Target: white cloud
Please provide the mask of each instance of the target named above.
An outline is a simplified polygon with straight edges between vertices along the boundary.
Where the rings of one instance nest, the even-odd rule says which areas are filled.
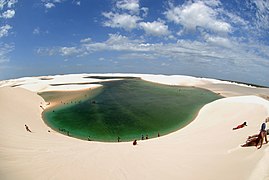
[[[78,1],[77,0],[76,5],[80,6],[82,4],[80,3],[82,2]]]
[[[120,0],[116,2],[116,7],[120,9],[127,10],[128,10],[133,13],[139,13],[139,0]]]
[[[107,13],[103,13],[103,17],[104,15],[108,20],[103,23],[103,25],[107,27],[118,28],[122,28],[129,31],[137,27],[137,22],[142,19],[141,18],[137,16],[133,15],[125,14],[121,14],[110,12],[105,12]]]
[[[13,8],[13,6],[19,1],[15,0],[0,0],[0,18],[4,18],[6,19],[13,18],[15,14],[15,10],[9,8]],[[2,13],[1,15],[1,10],[2,11],[5,11],[3,12]]]
[[[0,7],[1,11],[5,6],[8,8],[12,8],[14,5],[15,4],[19,1],[17,0],[0,0]]]
[[[154,22],[142,22],[138,24],[143,28],[146,33],[146,34],[156,36],[161,36],[168,35],[170,33],[168,29],[168,26],[166,25],[162,22],[156,21],[152,21]]]
[[[40,28],[38,27],[33,30],[33,34],[36,35],[40,34]]]
[[[13,10],[8,10],[4,12],[3,11],[2,16],[3,18],[8,19],[13,18],[15,14],[15,11]]]
[[[0,9],[2,10],[4,7],[6,3],[6,1],[4,0],[0,0]]]
[[[221,4],[220,0],[203,0],[204,3],[209,6],[214,7],[220,6]]]
[[[232,48],[234,47],[234,43],[229,39],[225,37],[215,36],[207,34],[205,34],[204,37],[205,41],[209,43],[210,44],[215,45],[221,47]]]
[[[46,2],[44,6],[48,9],[55,7],[56,6],[52,3],[48,2],[47,4]]]
[[[185,29],[194,31],[198,28],[203,28],[207,30],[209,30],[216,33],[227,33],[231,32],[232,28],[230,24],[222,20],[217,18],[218,12],[209,6],[207,6],[204,2],[200,1],[197,1],[193,3],[186,3],[181,6],[178,6],[170,5],[171,7],[165,13],[166,16],[168,20],[174,22],[174,23],[182,25]]]
[[[82,52],[87,51],[85,52],[92,53],[98,51],[111,51],[130,52],[129,54],[131,59],[135,59],[136,56],[138,59],[144,57],[143,59],[170,59],[185,61],[199,62],[219,64],[232,64],[241,67],[246,66],[243,64],[254,65],[260,64],[269,67],[269,63],[267,59],[269,57],[269,53],[267,51],[269,48],[268,46],[260,45],[254,44],[256,45],[247,44],[239,41],[233,40],[219,36],[215,36],[209,35],[205,37],[205,42],[201,41],[179,40],[175,43],[169,43],[165,44],[161,43],[157,43],[153,44],[147,43],[141,40],[130,40],[128,37],[117,34],[111,34],[107,41],[101,42],[92,42],[88,44],[84,44],[82,47],[78,47]],[[120,55],[121,59],[128,56]],[[254,51],[248,51],[251,46]]]
[[[144,47],[140,47],[139,44],[143,42],[139,40],[130,40],[128,37],[117,34],[109,34],[109,38],[104,42],[92,42],[87,44],[83,44],[82,47],[83,50],[82,51],[94,52],[95,51],[104,51],[108,50],[115,51],[144,51],[145,48]]]
[[[68,0],[41,0],[44,6],[47,10],[53,8],[57,6],[57,4],[63,3],[67,1]],[[79,0],[72,0],[72,4],[74,4],[78,6],[82,5],[81,4],[81,1]]]
[[[86,38],[79,41],[82,43],[88,43],[92,41],[91,38]]]
[[[6,36],[8,36],[10,28],[11,29],[13,28],[9,25],[5,25],[1,27],[0,28],[0,38]]]
[[[37,54],[47,56],[51,56],[55,55],[60,51],[56,48],[38,48],[36,51]]]
[[[253,3],[255,3],[255,4],[257,8],[256,7],[257,12],[256,10],[257,26],[258,28],[269,29],[269,1],[267,0],[254,0]]]
[[[140,59],[149,60],[153,60],[158,58],[159,57],[151,53],[142,53],[144,52],[140,53],[135,52],[133,53],[128,53],[120,55],[119,58],[120,59],[126,60],[127,59],[131,59],[135,60]]]
[[[239,16],[233,13],[229,12],[228,11],[223,9],[219,9],[219,12],[224,15],[228,17],[229,22],[236,24],[237,26],[241,26],[241,28],[245,28],[243,27],[248,25],[248,21],[247,21]]]
[[[19,0],[9,0],[8,3],[8,8],[12,8],[18,1]]]
[[[62,56],[70,56],[76,54],[80,53],[79,52],[79,50],[75,47],[61,47],[59,51]]]
[[[14,45],[7,44],[1,43],[0,44],[0,63],[9,62],[9,58],[7,57],[9,53],[13,51],[14,49]]]
[[[50,55],[75,56],[79,57],[95,53],[107,51],[118,52],[118,59],[134,59],[132,60],[141,59],[160,60],[160,59],[169,61],[193,64],[201,64],[211,66],[216,66],[220,68],[224,67],[237,67],[242,69],[252,67],[258,68],[261,67],[269,67],[268,57],[269,59],[269,46],[264,45],[253,42],[249,42],[241,41],[240,38],[231,38],[223,36],[219,36],[216,34],[202,33],[202,39],[198,40],[188,40],[180,39],[175,43],[150,43],[140,39],[131,39],[126,36],[118,34],[110,34],[107,40],[99,42],[95,42],[92,40],[81,40],[80,44],[72,47],[61,47],[49,49],[45,49],[39,52],[47,53]]]
[[[149,9],[145,7],[142,7],[141,9],[142,13],[142,17],[146,17],[148,14]]]

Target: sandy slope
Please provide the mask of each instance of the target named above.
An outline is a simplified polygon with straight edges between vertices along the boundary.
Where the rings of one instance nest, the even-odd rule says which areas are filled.
[[[21,88],[0,87],[0,179],[129,179],[269,179],[269,145],[264,145],[259,151],[255,147],[241,148],[240,144],[244,143],[247,136],[257,133],[263,120],[269,115],[269,101],[249,94],[260,95],[258,94],[269,95],[268,89],[253,88],[231,84],[224,82],[216,82],[212,80],[192,79],[186,81],[187,77],[178,77],[169,82],[169,79],[162,78],[168,84],[179,84],[184,85],[183,81],[192,82],[191,86],[202,86],[216,89],[216,91],[229,95],[250,95],[225,98],[211,103],[203,107],[194,121],[183,129],[163,137],[139,142],[135,147],[130,143],[103,143],[83,141],[58,134],[45,125],[41,117],[40,103],[45,104],[42,98],[34,92]],[[19,82],[25,83],[24,87],[33,91],[40,89],[45,90],[50,88],[44,81],[39,85],[39,80],[29,78],[25,80]],[[235,126],[245,121],[249,122],[248,127],[235,131],[230,130]],[[80,82],[82,75],[68,76],[72,82]],[[2,86],[8,86],[18,83],[15,80],[3,83]],[[33,133],[28,133],[24,127],[24,123],[29,126]],[[153,81],[154,76],[144,75],[145,79]],[[27,85],[28,81],[34,84],[31,88]],[[61,82],[61,78],[57,81],[53,79],[48,81]],[[60,91],[65,88],[59,86]],[[74,85],[69,85],[70,90]],[[69,82],[65,76],[65,82]],[[158,77],[160,84],[162,79]]]

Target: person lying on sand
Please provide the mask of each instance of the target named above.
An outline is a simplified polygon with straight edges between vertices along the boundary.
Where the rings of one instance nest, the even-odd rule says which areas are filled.
[[[26,124],[25,123],[25,127],[28,132],[32,132]]]
[[[233,130],[239,129],[244,127],[248,125],[247,124],[245,121],[244,123],[237,126],[238,127],[233,128]]]
[[[249,136],[245,144],[240,146],[244,147],[253,146],[254,146],[258,147],[256,146],[261,145],[257,148],[259,149],[261,148],[263,144],[263,142],[264,138],[267,144],[268,142],[266,132],[267,131],[263,131],[262,133],[262,131],[257,135]]]
[[[259,144],[261,145],[257,148],[260,149],[262,147],[264,139],[265,139],[266,144],[268,143],[267,136],[267,131],[265,130],[266,126],[262,125],[261,128],[260,133],[252,136],[249,136],[245,144],[240,146],[243,146],[241,147],[256,146],[256,148]]]

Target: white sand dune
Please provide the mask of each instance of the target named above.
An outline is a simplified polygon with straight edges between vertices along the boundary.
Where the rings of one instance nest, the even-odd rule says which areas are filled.
[[[258,96],[264,97],[269,95],[268,89],[244,86],[222,81],[182,76],[175,76],[119,74],[107,74],[115,76],[137,76],[150,81],[174,85],[184,85],[202,87],[227,96],[227,97],[208,104],[203,107],[194,121],[184,128],[168,135],[158,138],[138,142],[138,146],[133,146],[131,142],[125,143],[104,143],[83,141],[62,135],[50,129],[43,121],[41,117],[42,110],[39,106],[47,103],[35,92],[53,90],[84,89],[93,84],[74,85],[69,83],[81,83],[96,82],[96,79],[83,78],[89,74],[82,74],[78,75],[50,76],[48,80],[40,80],[41,77],[25,78],[0,82],[0,179],[109,179],[205,179],[210,180],[223,179],[269,179],[269,145],[265,144],[259,151],[254,147],[243,148],[239,145],[244,143],[247,137],[258,132],[261,124],[269,114],[269,101]],[[232,128],[244,121],[248,121],[248,126],[239,130],[233,131]],[[24,127],[24,123],[29,126],[33,133],[28,133]],[[59,86],[49,86],[53,84],[70,84]],[[9,86],[21,85],[16,87]]]

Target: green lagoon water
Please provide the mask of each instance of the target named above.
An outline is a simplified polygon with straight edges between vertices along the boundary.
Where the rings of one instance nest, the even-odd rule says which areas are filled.
[[[148,82],[138,79],[125,79],[116,81],[102,82],[102,87],[90,90],[85,96],[84,101],[71,103],[67,105],[63,105],[53,109],[46,110],[43,114],[46,123],[52,128],[64,134],[68,131],[70,136],[86,140],[90,137],[90,140],[106,142],[116,142],[119,136],[121,141],[131,141],[135,139],[141,139],[141,135],[147,136],[148,134],[149,138],[157,137],[158,134],[163,135],[173,132],[185,126],[193,120],[202,106],[206,104],[222,97],[210,91],[203,89],[191,87],[169,86]],[[47,101],[60,96],[64,97],[60,92],[47,94],[39,94]]]

